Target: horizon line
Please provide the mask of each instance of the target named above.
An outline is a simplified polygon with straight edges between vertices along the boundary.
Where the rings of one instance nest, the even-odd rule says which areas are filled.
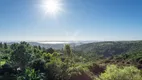
[[[7,40],[3,41],[5,40],[0,40],[0,42],[25,42],[23,41],[28,42],[89,42],[87,41],[92,42],[104,42],[108,41],[106,42],[117,41],[142,41],[142,39],[140,40]]]

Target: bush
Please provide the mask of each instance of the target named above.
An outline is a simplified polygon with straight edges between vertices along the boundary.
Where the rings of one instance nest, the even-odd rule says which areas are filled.
[[[93,74],[89,71],[88,67],[82,64],[73,64],[75,65],[71,66],[67,69],[67,73],[69,78],[69,80],[92,80],[91,75]]]
[[[132,66],[119,68],[119,67],[115,65],[111,65],[106,67],[108,68],[105,70],[105,73],[103,73],[99,76],[98,80],[141,80],[142,78],[141,73],[140,75],[140,70],[139,70],[135,67]]]
[[[26,70],[24,74],[25,75],[22,75],[17,77],[17,80],[43,80],[43,77],[44,75],[35,71],[35,70],[30,68],[26,68]]]

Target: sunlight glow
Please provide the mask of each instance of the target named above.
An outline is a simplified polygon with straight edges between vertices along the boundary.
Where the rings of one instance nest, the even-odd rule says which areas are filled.
[[[62,7],[61,0],[45,0],[43,3],[43,8],[45,12],[50,14],[51,15],[55,15],[61,11],[62,11],[61,5]]]

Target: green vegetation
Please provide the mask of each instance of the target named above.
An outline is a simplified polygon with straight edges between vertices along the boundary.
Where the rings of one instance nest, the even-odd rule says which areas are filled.
[[[10,44],[4,43],[0,43],[0,80],[141,80],[142,78],[142,73],[141,69],[142,65],[142,59],[141,42],[139,41],[137,42],[103,42],[95,43],[96,44],[97,48],[95,45],[92,45],[93,43],[89,44],[86,44],[87,46],[85,47],[84,48],[85,44],[76,48],[77,49],[72,49],[72,47],[68,44],[66,44],[62,50],[56,50],[52,48],[47,48],[47,49],[41,46],[33,46],[26,42],[15,43],[8,45]],[[90,48],[90,50],[95,49],[99,49],[88,52],[88,50],[84,51],[84,50],[89,48],[89,46],[88,45],[95,47],[95,48]],[[105,56],[109,53],[106,52],[111,52],[111,56]],[[79,51],[79,47],[81,48],[83,47],[82,51]],[[120,53],[116,55],[115,53]]]
[[[137,51],[142,51],[142,41],[118,41],[112,42],[114,41],[110,41],[106,42],[97,42],[86,44],[81,45],[74,48],[76,49],[73,49],[77,52],[86,53],[84,54],[89,53],[87,54],[91,53],[95,54],[94,53],[101,55],[100,54],[104,56],[104,57],[108,57],[116,55],[118,55],[126,53],[133,53]]]
[[[118,66],[114,65],[110,65],[106,67],[108,68],[105,70],[105,73],[103,73],[100,75],[98,80],[141,80],[142,78],[142,77],[140,72],[141,71],[136,68],[132,66],[119,68]]]

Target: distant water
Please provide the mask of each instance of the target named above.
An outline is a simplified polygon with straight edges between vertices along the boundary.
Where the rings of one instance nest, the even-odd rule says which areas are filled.
[[[95,41],[46,41],[42,42],[43,41],[37,43],[46,44],[69,44],[73,43],[78,44],[82,44],[86,43],[97,42]]]
[[[69,42],[39,42],[37,43],[46,44],[62,44],[71,43]]]

